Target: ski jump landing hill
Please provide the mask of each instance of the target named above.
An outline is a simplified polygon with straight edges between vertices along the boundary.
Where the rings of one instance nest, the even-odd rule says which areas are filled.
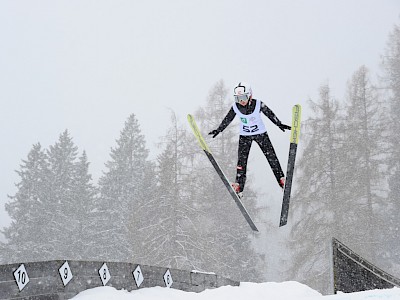
[[[0,299],[44,299],[48,300],[59,299],[69,299],[84,290],[105,285],[129,291],[140,288],[159,286],[178,289],[185,291],[200,292],[206,289],[219,287],[227,285],[238,286],[239,283],[212,273],[205,273],[194,271],[187,271],[127,263],[111,262],[75,261],[68,261],[54,260],[56,261],[36,262],[4,265],[0,265]]]
[[[193,292],[200,292],[206,289],[215,288],[227,285],[237,286],[241,283],[210,273],[173,269],[128,263],[114,262],[74,261],[56,260],[52,261],[22,263],[16,264],[0,265],[0,299],[44,299],[48,300],[59,299],[69,299],[84,290],[105,285],[130,291],[135,289],[159,286]],[[332,254],[333,290],[335,294],[339,291],[347,293],[366,290],[391,288],[395,286],[400,287],[400,280],[380,269],[358,255],[338,240],[332,239]]]
[[[400,280],[384,271],[368,261],[353,251],[348,247],[333,237],[332,243],[333,257],[333,289],[335,294],[339,291],[347,293],[377,289],[385,289],[395,287],[400,287]]]

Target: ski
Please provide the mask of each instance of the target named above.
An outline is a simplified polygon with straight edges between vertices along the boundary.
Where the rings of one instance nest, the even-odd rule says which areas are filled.
[[[293,179],[293,175],[294,171],[297,147],[299,140],[300,133],[301,113],[301,106],[298,104],[293,107],[292,114],[292,124],[290,142],[289,154],[287,168],[286,179],[284,189],[280,221],[280,227],[286,225],[288,217],[289,209],[290,197]]]
[[[233,199],[244,217],[253,231],[258,231],[258,230],[252,219],[231,185],[215,159],[203,137],[198,127],[197,126],[193,116],[189,114],[187,118],[191,128],[200,145],[200,146],[210,161],[212,165],[223,182],[229,193]]]

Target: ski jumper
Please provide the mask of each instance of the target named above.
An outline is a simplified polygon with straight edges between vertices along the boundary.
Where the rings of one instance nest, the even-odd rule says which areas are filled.
[[[238,150],[238,157],[236,181],[239,185],[239,191],[242,192],[244,188],[246,181],[247,166],[248,158],[252,143],[254,141],[258,144],[268,161],[278,183],[284,174],[268,135],[267,130],[261,118],[261,112],[271,120],[277,126],[281,125],[280,121],[270,109],[262,102],[252,98],[245,107],[235,102],[232,107],[221,123],[217,130],[222,132],[232,121],[237,114],[240,118],[240,132]]]

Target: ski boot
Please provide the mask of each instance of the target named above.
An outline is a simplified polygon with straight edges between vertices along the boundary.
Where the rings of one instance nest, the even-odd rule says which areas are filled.
[[[283,191],[285,184],[285,177],[281,177],[279,181],[279,185],[282,189]]]
[[[241,193],[240,191],[240,187],[239,183],[232,183],[231,185],[233,189],[236,193],[239,199],[242,199],[243,195],[242,191]]]

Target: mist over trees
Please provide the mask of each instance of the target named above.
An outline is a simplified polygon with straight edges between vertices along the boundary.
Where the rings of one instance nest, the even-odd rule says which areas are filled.
[[[86,256],[90,242],[89,225],[81,220],[90,220],[92,217],[91,213],[95,206],[94,197],[97,191],[91,183],[91,178],[88,172],[88,164],[85,151],[80,157],[69,133],[65,131],[60,136],[58,141],[47,150],[43,149],[40,144],[35,144],[29,153],[27,159],[23,160],[18,173],[21,179],[17,185],[18,191],[14,196],[10,196],[10,202],[6,204],[6,210],[13,220],[9,227],[4,229],[4,233],[8,240],[2,261],[20,261],[45,260],[51,257],[73,259],[79,250],[82,257]]]
[[[346,94],[341,102],[336,100],[328,84],[320,86],[320,97],[316,100],[309,100],[313,114],[302,126],[301,156],[296,166],[297,188],[293,197],[293,212],[291,222],[292,228],[288,246],[292,255],[292,263],[289,268],[289,278],[300,281],[324,293],[332,291],[330,238],[335,237],[347,244],[359,254],[373,263],[396,276],[400,276],[400,258],[399,227],[398,223],[400,191],[399,187],[400,157],[399,153],[400,137],[399,107],[400,103],[400,29],[396,25],[390,36],[382,59],[383,73],[374,83],[370,72],[366,66],[360,66],[349,79]]]
[[[13,221],[3,232],[7,241],[0,244],[0,263],[6,263],[60,259],[121,261],[184,269],[210,271],[239,281],[263,281],[268,270],[269,262],[275,259],[275,253],[262,254],[255,246],[257,237],[252,236],[246,223],[194,138],[185,120],[179,120],[172,110],[171,120],[159,142],[160,153],[154,161],[150,160],[145,137],[140,128],[140,122],[133,113],[127,118],[98,182],[94,183],[89,171],[90,160],[84,151],[79,152],[69,132],[65,130],[53,145],[44,150],[39,142],[33,146],[17,171],[19,177],[16,194],[10,196],[5,208]],[[330,245],[332,237],[338,238],[368,260],[396,276],[400,276],[399,216],[400,212],[400,26],[394,26],[382,55],[382,70],[377,80],[367,66],[361,66],[348,77],[346,94],[339,98],[327,83],[320,85],[318,98],[309,100],[307,120],[303,121],[288,226],[290,230],[289,237],[274,242],[284,245],[288,258],[282,263],[281,278],[275,280],[298,280],[326,294],[331,290]],[[212,87],[204,103],[193,113],[204,135],[219,125],[231,105],[230,94],[221,79]],[[235,178],[238,136],[236,126],[229,126],[217,138],[209,140],[214,155],[229,178]],[[256,219],[259,211],[258,194],[252,188],[250,176],[245,193],[245,206]]]
[[[161,152],[155,161],[149,161],[145,138],[141,131],[139,121],[134,114],[130,115],[125,123],[105,165],[105,169],[96,186],[92,181],[89,171],[89,163],[85,151],[80,155],[68,131],[63,132],[56,143],[48,149],[42,149],[40,144],[33,145],[27,159],[23,161],[18,172],[20,180],[17,193],[10,198],[5,208],[14,222],[4,231],[8,243],[2,244],[2,263],[59,259],[121,261],[184,269],[210,271],[240,280],[262,281],[262,275],[259,266],[263,265],[262,256],[254,251],[247,225],[215,172],[198,146],[187,124],[181,124],[171,111],[171,124],[160,141]],[[215,123],[220,122],[231,104],[224,84],[221,80],[210,91],[206,104],[220,108],[206,115],[205,109],[200,107],[196,114],[199,124],[206,124],[211,116]],[[236,156],[237,134],[229,128],[213,146],[217,158],[233,177],[236,161],[229,159]],[[249,210],[255,210],[255,195],[249,187]],[[243,273],[243,267],[250,271]]]
[[[387,117],[388,143],[388,148],[387,165],[389,169],[388,182],[389,188],[388,201],[388,209],[389,213],[386,217],[387,229],[387,238],[383,242],[387,249],[393,249],[385,254],[387,260],[387,264],[392,264],[391,269],[396,271],[397,274],[400,274],[400,264],[399,260],[400,254],[400,247],[398,240],[400,233],[399,223],[400,207],[399,195],[400,195],[400,138],[400,71],[400,27],[397,25],[390,34],[388,40],[386,49],[382,58],[382,62],[384,71],[382,78],[383,86],[388,93],[387,99],[390,112]]]

